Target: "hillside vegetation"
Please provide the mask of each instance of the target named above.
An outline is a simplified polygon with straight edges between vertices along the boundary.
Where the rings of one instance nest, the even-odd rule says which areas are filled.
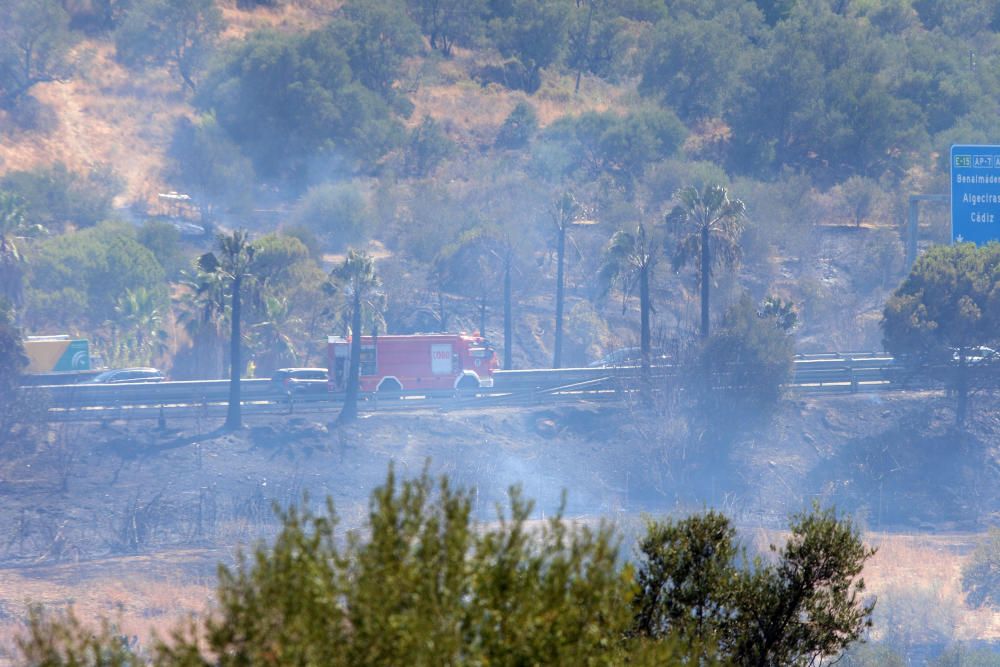
[[[211,237],[180,236],[174,228],[180,220],[221,228],[247,227],[283,258],[249,313],[246,347],[262,372],[280,365],[316,363],[322,336],[341,327],[337,305],[319,297],[324,274],[349,245],[374,252],[385,289],[384,325],[389,332],[483,328],[523,366],[553,363],[556,267],[565,262],[564,365],[584,363],[610,348],[638,343],[638,292],[616,303],[598,279],[606,245],[617,230],[649,230],[664,261],[650,273],[651,336],[655,347],[682,347],[699,326],[700,268],[678,226],[666,222],[680,187],[719,184],[745,204],[745,224],[711,240],[717,260],[711,270],[711,322],[746,292],[757,302],[772,294],[794,303],[800,349],[877,348],[880,305],[903,274],[901,224],[909,193],[943,191],[948,143],[986,140],[995,130],[997,16],[987,3],[841,0],[753,1],[747,0],[528,0],[325,2],[318,0],[77,0],[18,0],[5,4],[0,99],[0,190],[10,194],[4,230],[27,262],[5,261],[3,288],[29,334],[69,331],[91,338],[109,363],[158,363],[180,376],[221,375],[225,359],[209,331],[224,331],[225,306],[213,307],[191,260],[209,248]],[[86,262],[55,278],[49,268],[121,234],[139,242],[160,266],[111,285],[87,273]],[[516,303],[511,340],[500,341],[500,281],[511,272]],[[571,196],[565,256],[557,254],[557,201]],[[943,237],[942,213],[929,206],[922,235],[931,241]],[[142,289],[140,312],[112,319]],[[173,190],[192,196],[181,206],[156,196]],[[949,48],[955,37],[974,38],[975,50]],[[137,350],[134,338],[161,341]],[[198,326],[198,312],[219,316]],[[104,267],[121,263],[111,251]]]

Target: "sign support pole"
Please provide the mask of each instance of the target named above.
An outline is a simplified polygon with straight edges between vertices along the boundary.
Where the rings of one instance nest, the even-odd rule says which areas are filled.
[[[939,202],[946,203],[950,200],[950,195],[938,194],[910,194],[909,199],[907,240],[906,247],[906,264],[907,270],[912,267],[916,260],[917,254],[917,246],[919,227],[919,203],[923,201],[930,202]]]

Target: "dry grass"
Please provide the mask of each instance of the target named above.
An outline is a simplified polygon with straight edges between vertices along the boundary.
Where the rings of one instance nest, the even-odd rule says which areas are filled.
[[[1000,638],[1000,613],[989,609],[977,609],[966,606],[961,586],[961,571],[979,535],[868,535],[869,542],[878,547],[878,552],[865,570],[864,577],[869,589],[877,595],[887,598],[904,590],[913,594],[915,599],[931,600],[936,607],[931,613],[952,612],[954,616],[956,640],[994,640]]]
[[[878,548],[877,554],[866,564],[863,576],[868,594],[877,597],[875,636],[884,636],[891,630],[882,626],[887,614],[898,624],[912,626],[895,630],[918,634],[929,629],[912,625],[947,626],[954,640],[1000,640],[1000,612],[986,608],[976,609],[966,605],[961,586],[961,571],[980,536],[975,534],[944,535],[865,533],[865,543]],[[765,551],[770,543],[780,544],[788,533],[760,529],[754,532],[752,540],[756,549]]]
[[[539,91],[530,96],[520,91],[510,90],[498,84],[482,85],[470,77],[470,73],[480,69],[488,60],[483,54],[456,48],[453,58],[445,59],[436,56],[412,59],[407,65],[408,72],[402,86],[410,93],[415,109],[409,121],[411,125],[417,124],[426,114],[442,121],[452,134],[468,138],[475,142],[492,141],[495,132],[518,103],[525,100],[535,109],[540,127],[544,127],[562,116],[590,111],[613,111],[624,113],[627,99],[632,93],[632,86],[616,86],[594,77],[583,77],[579,93],[573,93],[575,76],[546,70],[543,74],[543,84]],[[499,63],[499,56],[494,53],[493,62]]]
[[[34,89],[34,96],[55,113],[55,125],[47,132],[19,132],[7,137],[0,145],[0,174],[61,161],[74,170],[85,171],[101,163],[110,164],[125,181],[124,200],[148,199],[163,187],[160,175],[165,150],[176,118],[191,112],[178,83],[164,70],[152,70],[143,74],[133,73],[114,62],[112,45],[88,41],[75,53],[81,62],[81,74],[68,82],[41,84]]]
[[[28,604],[40,604],[52,612],[71,607],[84,623],[97,623],[97,619],[106,618],[115,624],[119,632],[130,637],[134,635],[144,642],[155,634],[163,638],[184,619],[192,614],[204,614],[211,602],[215,586],[215,577],[204,574],[215,570],[208,564],[219,556],[214,553],[192,551],[143,556],[104,559],[86,563],[0,570],[0,645],[10,655],[15,639],[24,631],[20,621],[26,617]],[[0,648],[0,665],[4,664],[3,652]]]
[[[292,32],[314,29],[320,25],[343,4],[343,0],[289,0],[274,8],[261,7],[249,12],[237,9],[235,0],[227,0],[220,3],[225,23],[225,30],[222,35],[223,39],[239,39],[255,31],[265,29],[274,29]]]

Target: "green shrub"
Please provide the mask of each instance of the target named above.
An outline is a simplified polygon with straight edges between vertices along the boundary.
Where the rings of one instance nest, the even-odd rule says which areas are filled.
[[[113,198],[122,191],[123,183],[116,173],[107,165],[101,165],[84,174],[72,172],[60,161],[48,167],[40,167],[32,170],[10,172],[0,180],[0,189],[15,194],[21,198],[25,205],[29,222],[50,227],[58,227],[70,223],[80,227],[91,226],[110,217]]]
[[[538,122],[533,106],[521,100],[507,117],[500,129],[495,140],[495,145],[500,148],[517,149],[526,147],[537,130]]]
[[[310,188],[294,209],[291,216],[291,225],[304,227],[313,231],[323,238],[328,248],[335,250],[341,250],[351,245],[355,245],[367,239],[372,231],[373,217],[364,196],[357,187],[349,183],[320,185]]]
[[[700,409],[707,416],[717,414],[718,410],[741,406],[760,408],[774,405],[780,397],[783,383],[787,381],[791,371],[794,352],[794,340],[784,325],[788,322],[784,308],[760,309],[748,295],[744,296],[727,311],[720,326],[711,334],[699,353],[693,378],[696,400]]]

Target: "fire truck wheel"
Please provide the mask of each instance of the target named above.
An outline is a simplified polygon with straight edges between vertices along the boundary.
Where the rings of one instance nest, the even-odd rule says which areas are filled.
[[[399,382],[393,378],[387,378],[380,383],[377,389],[377,391],[380,396],[384,396],[398,394],[403,390]]]
[[[478,380],[474,377],[470,376],[464,376],[458,381],[457,385],[457,389],[462,390],[474,390],[479,388],[479,384]]]

